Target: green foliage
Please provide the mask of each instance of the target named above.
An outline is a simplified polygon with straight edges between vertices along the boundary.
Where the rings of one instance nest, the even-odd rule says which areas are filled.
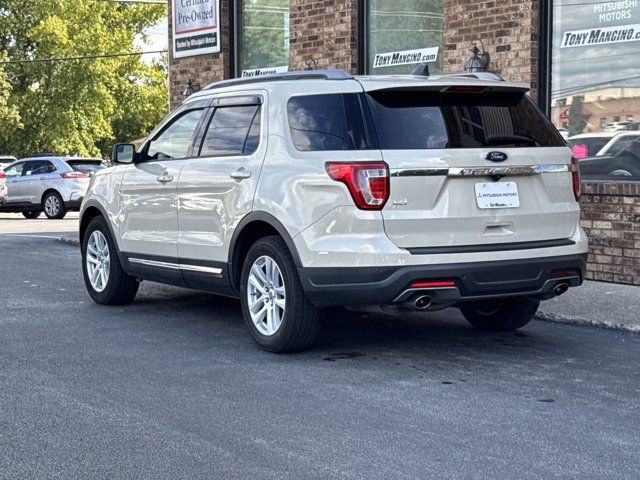
[[[241,16],[243,36],[240,40],[241,59],[242,61],[241,70],[285,65],[289,64],[288,28],[289,8],[289,0],[254,0],[243,2]]]
[[[161,5],[124,4],[94,0],[32,0],[28,1],[0,0],[0,50],[11,60],[30,60],[20,63],[4,64],[4,69],[11,83],[6,105],[19,115],[19,121],[5,122],[5,113],[2,108],[2,77],[0,77],[0,151],[24,156],[39,151],[55,151],[108,156],[112,143],[117,140],[132,140],[144,135],[168,110],[166,60],[149,65],[143,62],[141,56],[130,56],[60,61],[31,61],[40,59],[126,53],[136,51],[135,38],[166,15],[166,7]]]

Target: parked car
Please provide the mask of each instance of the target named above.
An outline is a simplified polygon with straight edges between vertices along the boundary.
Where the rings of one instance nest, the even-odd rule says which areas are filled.
[[[619,122],[613,122],[606,125],[604,129],[605,132],[615,132],[631,130],[639,130],[640,124],[639,122],[629,121],[621,121]]]
[[[426,76],[353,76],[341,71],[310,71],[217,82],[187,99],[156,128],[137,151],[131,143],[114,146],[114,168],[96,173],[82,207],[80,222],[83,276],[90,297],[99,304],[118,305],[133,301],[141,278],[239,297],[243,316],[251,336],[264,349],[275,352],[299,350],[311,345],[317,333],[319,309],[334,306],[381,311],[429,311],[456,305],[471,324],[485,330],[514,330],[530,322],[541,302],[583,282],[588,241],[579,225],[579,172],[562,137],[526,95],[527,86],[507,83],[490,74]]]
[[[6,185],[6,175],[0,169],[0,208],[6,203],[8,195],[8,193]]]
[[[615,137],[618,132],[599,132],[595,133],[585,133],[572,136],[567,139],[568,144],[571,146],[574,157],[578,159],[594,156],[612,139]]]
[[[624,148],[618,150],[611,154],[594,156],[581,159],[579,163],[581,171],[585,179],[596,180],[609,180],[640,181],[640,137],[639,137],[625,144]]]
[[[12,156],[1,156],[0,154],[0,169],[2,169],[9,165],[17,160],[17,158]]]
[[[619,132],[608,141],[596,154],[596,156],[614,155],[620,151],[624,150],[633,142],[640,139],[640,132]]]
[[[1,212],[21,212],[26,218],[31,219],[37,218],[43,211],[48,218],[55,219],[63,219],[69,210],[78,210],[89,184],[91,174],[105,168],[101,159],[58,156],[24,158],[11,164],[3,169],[8,194],[4,203],[0,208]]]

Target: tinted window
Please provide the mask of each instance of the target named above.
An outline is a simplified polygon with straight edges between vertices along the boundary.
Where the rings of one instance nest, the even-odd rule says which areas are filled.
[[[156,138],[149,143],[147,154],[147,158],[159,160],[164,159],[183,158],[187,156],[192,143],[194,134],[204,110],[191,110],[174,119]]]
[[[572,147],[574,156],[579,159],[582,158],[595,155],[610,141],[610,137],[599,137],[592,137],[570,138],[569,137],[568,142]]]
[[[75,161],[71,160],[66,163],[75,171],[86,173],[92,173],[99,170],[106,168],[102,161],[97,160],[95,161],[88,161],[84,160],[82,161]]]
[[[640,140],[635,140],[630,142],[622,149],[612,155],[595,156],[582,159],[579,163],[582,177],[583,179],[588,180],[627,181],[640,181]]]
[[[42,160],[43,161],[33,161],[27,162],[22,174],[24,176],[43,174],[53,173],[56,169],[54,165],[51,162]]]
[[[296,149],[304,151],[341,150],[356,150],[368,148],[366,139],[359,94],[330,94],[328,95],[319,95],[295,97],[291,98],[288,103],[288,121],[293,142]]]
[[[367,94],[380,149],[425,149],[548,146],[565,146],[564,141],[553,125],[546,119],[528,97],[522,93],[468,94],[421,91],[395,90]]]
[[[260,133],[260,106],[256,105],[221,107],[216,109],[210,122],[200,150],[200,156],[218,156],[247,155],[255,152],[258,146]]]

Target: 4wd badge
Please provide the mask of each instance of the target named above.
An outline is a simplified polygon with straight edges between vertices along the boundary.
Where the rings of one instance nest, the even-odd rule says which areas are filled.
[[[484,159],[489,161],[496,162],[502,162],[508,159],[508,155],[506,153],[497,151],[492,151],[494,152],[489,152],[485,154]]]

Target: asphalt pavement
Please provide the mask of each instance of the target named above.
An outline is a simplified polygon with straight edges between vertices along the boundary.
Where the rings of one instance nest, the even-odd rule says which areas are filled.
[[[429,315],[375,316],[336,310],[327,313],[318,345],[310,351],[292,355],[275,355],[259,351],[244,329],[237,300],[144,282],[134,304],[120,308],[94,305],[84,290],[78,248],[51,240],[57,234],[44,228],[36,234],[0,232],[0,478],[20,478],[399,479],[448,478],[507,479],[568,478],[637,479],[640,475],[640,336],[628,333],[535,321],[517,333],[479,333],[467,325],[455,309]]]

